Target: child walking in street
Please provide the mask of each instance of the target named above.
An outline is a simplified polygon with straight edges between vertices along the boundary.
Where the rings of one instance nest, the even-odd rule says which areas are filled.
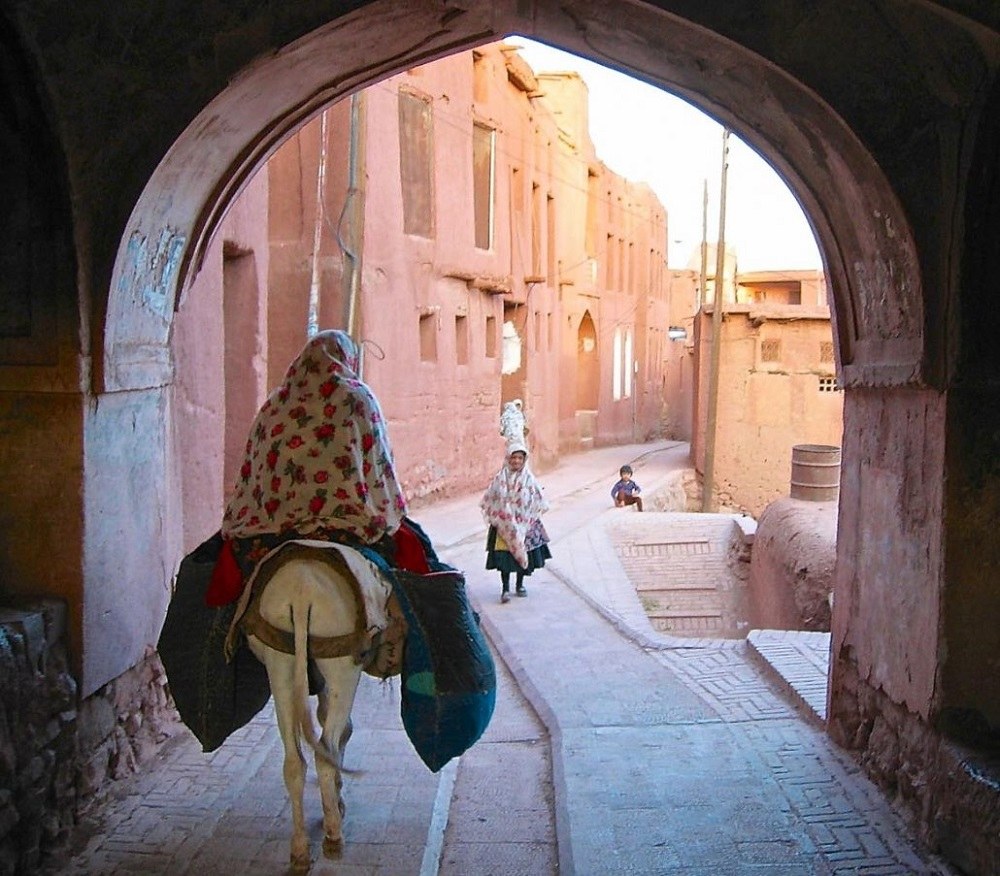
[[[643,512],[643,505],[640,486],[632,479],[633,471],[630,465],[626,464],[621,467],[619,473],[621,478],[612,486],[611,495],[617,508],[634,505],[639,512]]]
[[[549,539],[540,518],[541,514],[548,510],[548,504],[537,481],[527,465],[527,449],[522,442],[516,440],[508,443],[505,461],[485,492],[480,503],[484,518],[488,524],[486,569],[499,570],[502,585],[501,602],[506,603],[510,601],[510,574],[516,575],[516,594],[520,597],[528,596],[523,580],[552,557],[548,545]]]

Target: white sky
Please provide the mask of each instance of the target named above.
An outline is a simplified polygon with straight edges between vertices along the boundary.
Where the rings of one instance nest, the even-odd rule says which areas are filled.
[[[613,171],[633,181],[647,181],[668,211],[669,262],[671,268],[685,268],[693,254],[697,265],[702,232],[703,182],[708,179],[708,240],[713,243],[718,236],[718,210],[720,190],[722,127],[699,109],[662,90],[579,57],[517,36],[507,42],[521,47],[521,54],[535,71],[574,70],[587,82],[590,98],[590,132],[599,158]],[[731,133],[729,143],[725,238],[727,247],[736,247],[739,271],[823,268],[813,233],[797,201],[779,176],[757,153]]]

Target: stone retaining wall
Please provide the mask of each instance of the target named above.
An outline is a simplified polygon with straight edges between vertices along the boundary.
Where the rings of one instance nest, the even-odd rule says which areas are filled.
[[[1000,739],[990,738],[988,728],[963,723],[961,715],[952,715],[935,728],[867,684],[854,673],[843,673],[841,694],[832,704],[827,730],[837,743],[853,751],[870,777],[911,814],[914,827],[923,842],[968,874],[1000,874]]]
[[[130,774],[155,751],[158,745],[180,727],[166,688],[166,676],[152,648],[137,665],[80,703],[76,683],[69,669],[65,640],[66,608],[60,600],[38,600],[0,609],[0,876],[35,872],[46,853],[59,845],[86,806],[105,786],[107,781]]]

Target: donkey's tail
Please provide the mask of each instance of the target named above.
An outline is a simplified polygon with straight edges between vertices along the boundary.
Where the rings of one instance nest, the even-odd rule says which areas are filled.
[[[321,749],[309,708],[308,689],[308,671],[307,667],[310,609],[307,603],[300,602],[292,607],[292,620],[295,653],[294,682],[295,723],[297,734],[307,742],[315,752]],[[305,615],[297,617],[296,608],[300,608],[300,613]]]
[[[294,721],[297,735],[305,740],[317,756],[340,769],[339,758],[329,750],[317,734],[309,706],[308,671],[308,643],[310,612],[309,603],[300,602],[292,606],[291,614],[294,638],[294,692],[295,714]],[[298,614],[305,616],[297,618],[296,607],[300,608]]]

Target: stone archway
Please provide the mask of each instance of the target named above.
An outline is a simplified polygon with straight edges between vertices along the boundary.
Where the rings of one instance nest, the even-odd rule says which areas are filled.
[[[762,0],[752,20],[738,4],[576,0],[358,0],[332,21],[326,7],[248,2],[181,7],[87,2],[70,5],[7,0],[2,11],[30,61],[27,77],[49,104],[40,107],[63,151],[45,166],[68,179],[61,219],[74,246],[79,331],[66,333],[55,374],[29,366],[4,371],[10,408],[29,400],[31,415],[21,417],[4,474],[18,473],[6,491],[11,540],[32,538],[32,515],[19,507],[20,461],[59,428],[66,452],[50,451],[53,492],[73,493],[76,533],[61,548],[87,647],[81,685],[84,695],[133,666],[156,635],[179,550],[168,446],[173,316],[228,205],[285,136],[327,104],[387,74],[513,33],[531,35],[659,84],[714,115],[756,148],[782,175],[811,219],[825,262],[834,307],[839,371],[847,392],[840,535],[830,725],[847,743],[900,753],[937,718],[944,704],[980,713],[997,725],[1000,673],[971,685],[962,673],[996,657],[994,551],[979,566],[969,531],[990,545],[996,499],[996,322],[989,304],[995,263],[975,256],[995,243],[997,65],[1000,54],[1000,19],[988,1],[835,5]],[[24,578],[47,583],[50,570],[35,564]],[[900,726],[870,728],[891,713]],[[956,513],[978,502],[980,517]],[[973,648],[948,647],[962,636]],[[927,754],[906,750],[909,764]],[[921,775],[910,787],[930,787]]]
[[[577,330],[576,359],[577,384],[576,388],[575,413],[578,437],[581,447],[593,446],[596,434],[599,402],[600,354],[598,347],[598,336],[594,321],[589,311],[584,312]]]
[[[129,219],[116,259],[105,318],[100,385],[107,391],[144,387],[169,379],[167,344],[171,311],[196,272],[213,232],[232,199],[289,133],[336,99],[393,72],[513,32],[524,33],[638,75],[681,96],[732,127],[777,169],[805,208],[820,242],[835,309],[835,323],[844,383],[898,384],[922,379],[924,317],[920,273],[907,219],[878,167],[844,122],[810,90],[750,51],[683,19],[648,6],[539,2],[524,16],[525,4],[502,1],[461,9],[430,3],[399,4],[378,0],[304,37],[247,68],[203,110],[176,141],[150,179]]]
[[[593,319],[589,311],[585,311],[577,330],[577,387],[576,406],[578,410],[591,410],[596,412],[598,406],[599,390],[599,352],[597,348],[597,333]]]
[[[813,91],[755,53],[693,22],[648,5],[542,1],[531,4],[502,0],[462,8],[429,0],[406,4],[376,0],[263,56],[243,69],[189,124],[153,171],[127,222],[114,264],[94,382],[107,397],[124,400],[121,414],[140,419],[147,430],[162,420],[165,387],[172,379],[170,339],[173,311],[193,281],[214,232],[230,204],[283,139],[334,100],[394,72],[511,33],[524,33],[630,72],[678,94],[723,121],[761,152],[783,176],[809,215],[820,244],[832,297],[841,376],[845,386],[898,385],[922,381],[925,348],[922,286],[916,248],[905,213],[876,162],[841,118]],[[127,478],[158,477],[152,491],[170,506],[168,436],[164,430]],[[94,573],[106,566],[127,576],[136,573],[145,558],[109,556],[103,544],[94,551]],[[157,527],[146,535],[160,546],[164,571],[176,566],[179,533]],[[113,677],[112,659],[105,654],[87,686]],[[95,604],[91,622],[100,626],[110,621],[100,604]],[[116,486],[121,493],[140,493],[139,483]],[[878,415],[864,409],[862,419]]]

